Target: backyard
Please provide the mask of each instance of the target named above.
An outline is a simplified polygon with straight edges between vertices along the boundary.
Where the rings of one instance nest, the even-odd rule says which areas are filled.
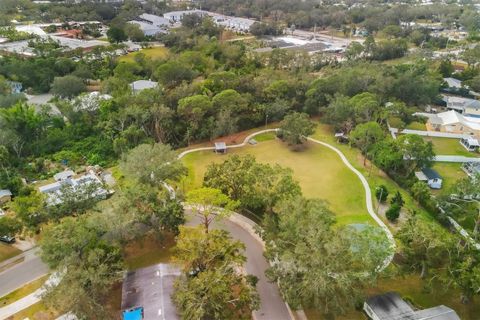
[[[433,143],[435,153],[438,155],[453,155],[469,157],[477,157],[478,153],[469,152],[461,145],[458,139],[449,138],[433,137],[424,137],[424,141],[429,141]]]

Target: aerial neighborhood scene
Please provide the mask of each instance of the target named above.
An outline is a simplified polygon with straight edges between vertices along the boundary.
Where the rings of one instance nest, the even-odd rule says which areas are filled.
[[[0,320],[181,320],[480,320],[480,0],[0,0]]]

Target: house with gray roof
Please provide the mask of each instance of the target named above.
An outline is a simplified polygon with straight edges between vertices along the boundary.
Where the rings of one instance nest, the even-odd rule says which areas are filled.
[[[438,306],[422,310],[415,310],[411,305],[401,298],[399,294],[394,292],[391,292],[371,297],[364,302],[364,310],[370,319],[375,320],[460,320],[460,318],[456,312],[452,309],[443,305]]]
[[[415,174],[418,180],[426,182],[430,188],[435,189],[441,189],[442,185],[442,177],[434,170],[430,168],[423,168],[421,171],[415,172]]]
[[[151,14],[144,13],[138,17],[139,20],[160,28],[165,28],[170,27],[171,24],[170,20],[167,19],[163,17]]]
[[[152,24],[146,22],[140,21],[136,21],[132,20],[127,23],[139,25],[138,26],[145,36],[154,36],[158,34],[167,33],[167,31],[166,30]]]
[[[475,117],[480,117],[480,101],[478,100],[468,98],[453,96],[444,95],[442,98],[445,103],[448,110],[453,110],[457,112],[466,116]]]

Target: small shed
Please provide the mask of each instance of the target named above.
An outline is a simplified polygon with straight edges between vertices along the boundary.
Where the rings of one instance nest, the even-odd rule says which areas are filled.
[[[465,137],[460,140],[460,144],[466,149],[471,152],[473,152],[477,151],[480,146],[480,144],[478,140],[472,137]]]
[[[225,142],[215,142],[215,153],[221,153],[223,154],[227,152],[227,147]]]
[[[3,189],[5,190],[0,190],[0,204],[3,204],[7,202],[11,201],[12,195],[11,191],[7,189]]]
[[[431,189],[441,189],[442,185],[442,177],[434,170],[430,168],[425,168],[418,172],[414,172],[418,180],[426,182]]]
[[[337,132],[336,134],[335,132],[335,137],[338,142],[341,143],[348,143],[349,141],[349,137],[342,132]]]

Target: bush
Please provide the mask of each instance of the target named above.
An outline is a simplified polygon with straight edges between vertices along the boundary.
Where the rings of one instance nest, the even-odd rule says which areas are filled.
[[[399,191],[397,191],[394,196],[391,200],[391,205],[397,204],[398,205],[402,208],[405,203],[405,201],[404,201],[402,196]]]
[[[384,202],[387,200],[389,192],[385,185],[381,185],[376,188],[375,193],[376,199],[380,202]]]
[[[393,222],[397,220],[400,214],[401,206],[400,206],[396,203],[394,203],[385,213],[388,220]]]

